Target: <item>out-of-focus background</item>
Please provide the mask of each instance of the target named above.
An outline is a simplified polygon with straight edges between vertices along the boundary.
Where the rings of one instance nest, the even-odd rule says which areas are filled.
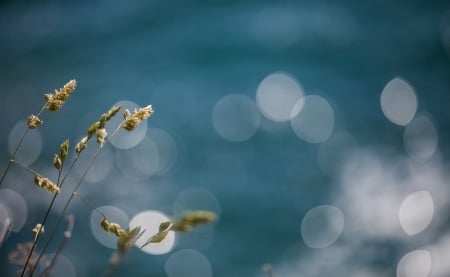
[[[268,262],[278,277],[309,276],[450,276],[449,168],[450,110],[450,4],[446,1],[208,1],[110,0],[106,1],[1,1],[0,6],[0,62],[1,170],[5,168],[10,154],[24,128],[24,119],[42,107],[44,93],[52,92],[74,77],[79,86],[60,112],[43,114],[44,125],[29,133],[17,158],[47,177],[57,178],[51,160],[64,139],[69,138],[72,148],[85,134],[88,126],[113,105],[119,103],[130,110],[152,104],[155,114],[134,133],[121,132],[107,145],[81,186],[80,193],[121,225],[141,224],[153,231],[164,218],[180,216],[184,210],[205,209],[218,213],[218,221],[187,234],[171,236],[161,245],[144,249],[133,248],[118,269],[117,276],[268,276],[261,269]],[[16,245],[34,239],[31,230],[41,219],[52,195],[33,185],[33,176],[19,166],[13,166],[0,190],[0,230],[9,219],[14,225],[0,246],[0,275],[12,277],[21,267],[8,262],[8,255],[15,251]],[[115,246],[113,238],[99,230],[100,216],[77,198],[68,210],[76,216],[73,236],[55,268],[55,276],[100,276],[105,269]],[[93,141],[88,147],[67,182],[68,189],[79,179],[90,156],[97,147]],[[54,222],[68,195],[64,188],[48,223]],[[48,258],[56,251],[67,223],[63,221],[56,240],[49,248]],[[117,120],[108,125],[110,132]]]

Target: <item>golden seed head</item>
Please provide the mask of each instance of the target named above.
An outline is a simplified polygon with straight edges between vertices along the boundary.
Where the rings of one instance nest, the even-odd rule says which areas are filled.
[[[164,222],[160,224],[159,229],[160,233],[162,231],[165,231],[169,229],[169,228],[172,224],[172,222],[170,221],[166,221],[168,222]]]
[[[94,135],[98,129],[103,127],[104,123],[103,125],[101,121],[97,121],[92,124],[91,125],[88,129],[87,139],[88,137],[88,139],[92,137],[93,133]]]
[[[62,161],[60,157],[56,154],[55,153],[53,160],[53,164],[57,170],[60,170],[62,166]]]
[[[189,212],[185,213],[182,219],[183,221],[188,222],[194,225],[214,221],[216,218],[216,214],[212,212],[208,211],[192,211],[194,212]]]
[[[68,154],[69,148],[69,140],[67,139],[61,144],[60,148],[60,152],[59,156],[63,162],[65,160]]]
[[[107,219],[104,217],[101,222],[100,224],[102,228],[105,232],[112,233],[119,237],[125,236],[128,233],[124,230],[123,230],[119,224],[111,222]]]
[[[76,153],[79,154],[87,147],[88,137],[84,137],[79,141],[81,142],[78,142],[75,148]]]
[[[113,106],[109,111],[103,114],[102,115],[100,119],[101,122],[105,122],[108,121],[117,114],[120,110],[122,106],[120,105],[116,105],[118,106]]]
[[[131,230],[127,230],[125,234],[119,237],[118,241],[117,242],[118,249],[121,253],[125,253],[132,246],[133,246],[136,241],[141,235],[142,234],[140,231],[141,227],[139,226],[137,227],[136,227]]]
[[[52,193],[58,193],[60,192],[60,188],[50,180],[47,178],[43,177],[39,175],[35,175],[34,181],[36,185],[42,188],[44,188],[48,191]]]
[[[75,89],[76,87],[76,81],[74,80],[70,80],[69,82],[64,85],[64,87],[60,89],[55,91],[54,98],[58,99],[59,100],[65,101]]]
[[[35,175],[34,181],[37,186],[42,187],[43,181],[43,177],[38,175]]]
[[[186,212],[181,219],[177,222],[176,222],[172,228],[173,230],[180,231],[184,232],[192,230],[192,228],[198,225],[211,222],[215,220],[216,218],[216,214],[212,212],[199,210],[199,211]]]
[[[55,90],[54,94],[49,94],[51,93],[44,94],[44,97],[47,103],[46,108],[49,111],[53,112],[59,110],[63,105],[73,91],[75,90],[76,86],[76,80],[72,80],[70,81],[64,85],[64,87],[58,90]]]
[[[47,102],[53,99],[53,94],[49,93],[45,94],[44,93],[44,98],[46,101]]]
[[[42,224],[38,223],[32,230],[33,234],[34,234],[35,238],[39,235],[45,232],[44,226]]]
[[[57,111],[58,110],[63,106],[64,102],[64,101],[56,99],[52,99],[47,102],[46,109],[51,112]]]
[[[158,243],[165,239],[166,238],[169,231],[163,231],[159,232],[153,236],[151,238],[146,244],[151,243]]]
[[[30,115],[27,119],[27,124],[30,129],[33,129],[43,124],[43,122],[40,118],[35,115]]]
[[[151,116],[154,112],[154,111],[151,105],[139,109],[135,109],[133,113],[131,115],[131,113],[127,108],[124,112],[124,118],[125,122],[122,126],[125,130],[130,131],[134,130],[139,124],[142,121],[146,119]]]
[[[106,129],[105,128],[101,128],[96,131],[97,143],[99,143],[102,148],[105,141],[105,139],[107,135]]]
[[[104,231],[109,232],[109,230],[110,222],[104,217],[101,222],[101,226]]]

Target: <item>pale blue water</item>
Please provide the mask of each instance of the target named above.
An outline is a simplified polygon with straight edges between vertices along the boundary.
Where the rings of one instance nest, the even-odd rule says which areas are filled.
[[[117,276],[166,276],[165,264],[172,254],[182,249],[195,249],[206,257],[214,276],[264,276],[261,265],[272,262],[276,276],[361,276],[395,276],[399,261],[410,251],[443,244],[444,238],[449,235],[447,190],[448,186],[450,75],[450,5],[446,2],[379,1],[375,3],[352,1],[155,1],[44,1],[39,3],[24,1],[3,1],[0,5],[0,109],[3,123],[0,139],[3,165],[7,162],[9,132],[17,122],[42,106],[42,94],[60,86],[74,77],[80,86],[58,116],[46,116],[42,132],[43,146],[40,159],[33,165],[43,171],[63,138],[70,137],[73,143],[82,136],[90,123],[117,101],[126,100],[143,105],[152,104],[156,111],[148,123],[148,136],[152,139],[152,128],[160,128],[171,136],[177,149],[171,169],[157,175],[134,179],[118,169],[117,160],[108,164],[113,170],[98,184],[86,186],[85,193],[98,205],[117,205],[131,216],[145,209],[158,209],[170,215],[178,211],[174,205],[180,192],[191,189],[201,189],[208,196],[188,201],[221,211],[219,221],[211,230],[184,236],[171,253],[151,257],[134,248],[119,269]],[[361,172],[348,175],[345,169],[351,154],[333,154],[336,148],[307,143],[296,136],[288,122],[276,123],[260,115],[261,125],[249,139],[242,142],[232,142],[222,138],[213,127],[214,106],[223,96],[234,93],[245,95],[254,101],[258,86],[265,77],[279,70],[297,78],[306,95],[318,94],[328,101],[335,112],[333,134],[345,132],[351,139],[345,142],[365,156],[356,162],[379,173],[372,175]],[[399,75],[413,87],[418,99],[417,116],[426,115],[437,129],[438,151],[428,161],[412,165],[403,141],[405,126],[396,126],[385,117],[380,106],[380,95],[387,83]],[[75,232],[66,251],[81,275],[96,276],[102,273],[112,252],[95,241],[89,226],[90,209],[77,203]],[[333,205],[343,211],[344,220],[342,233],[333,244],[322,249],[309,248],[301,235],[301,224],[306,212],[319,205]],[[434,201],[433,219],[425,230],[414,236],[408,236],[397,221],[383,220],[392,210],[395,215],[405,197],[418,190],[428,190]],[[17,243],[31,239],[31,230],[39,218],[43,204],[34,204],[23,232],[11,234],[0,250],[0,272],[9,276],[18,268],[7,263],[7,256]],[[447,276],[450,270],[439,268],[439,260],[433,260],[435,276]],[[368,217],[358,218],[362,206],[354,201],[364,196]],[[349,179],[355,182],[355,196],[345,187]],[[405,183],[389,185],[390,175],[400,178]],[[17,174],[12,176],[7,186],[12,188]],[[195,276],[185,270],[184,276]]]

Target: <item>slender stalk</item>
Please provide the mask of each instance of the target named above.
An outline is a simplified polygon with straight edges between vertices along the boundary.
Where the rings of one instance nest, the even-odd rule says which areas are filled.
[[[68,217],[67,215],[68,225],[67,229],[64,233],[64,238],[57,250],[48,267],[39,275],[44,277],[49,276],[50,273],[52,269],[55,265],[57,261],[57,259],[61,254],[65,248],[67,244],[69,239],[71,238],[72,232],[74,225],[74,217],[73,215],[69,215]]]
[[[120,264],[122,259],[124,255],[125,254],[118,251],[115,251],[110,258],[109,265],[105,272],[104,271],[103,277],[108,277],[113,276],[114,273],[117,269]]]
[[[29,167],[25,164],[19,161],[12,159],[10,161],[11,165],[13,163],[17,164],[31,173],[35,175],[37,175],[41,176],[41,174],[40,174],[34,170]]]
[[[89,206],[92,208],[101,215],[105,218],[108,219],[108,217],[102,212],[90,201],[86,198],[81,195],[77,192],[72,193],[79,198]]]
[[[80,178],[68,200],[67,200],[50,233],[49,236],[45,242],[42,250],[40,254],[37,259],[36,264],[38,264],[48,246],[50,241],[54,235],[54,234],[62,219],[67,209],[70,204],[83,181],[99,154],[103,148],[101,144],[92,157],[87,166],[85,170]],[[113,132],[105,141],[106,142],[110,140],[121,128],[125,120],[119,124],[119,125]],[[36,269],[36,266],[31,269],[31,277]]]
[[[28,126],[27,128],[24,132],[15,148],[5,169],[0,179],[0,187],[1,187],[6,176],[12,164],[19,149],[23,143],[26,136],[30,130],[30,129]],[[46,102],[36,116],[38,116],[43,112],[47,105],[47,103]]]
[[[66,179],[66,178],[73,168],[80,154],[77,154],[73,160],[68,170],[60,183],[59,183],[61,175],[62,170],[64,163],[59,171],[58,176],[58,182],[60,189]],[[38,233],[35,239],[27,257],[25,264],[20,276],[23,276],[26,270],[28,263],[31,258],[37,244],[38,240],[40,237],[40,233]],[[44,226],[51,211],[55,202],[56,198],[59,194],[54,194],[52,199],[46,211],[42,221],[40,223]]]

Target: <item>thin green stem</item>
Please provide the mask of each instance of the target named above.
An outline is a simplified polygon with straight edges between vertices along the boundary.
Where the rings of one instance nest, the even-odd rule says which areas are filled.
[[[108,219],[108,217],[102,212],[90,201],[86,198],[81,195],[77,192],[72,193],[79,198],[86,204],[92,208],[101,215],[105,218]]]
[[[54,234],[62,219],[67,209],[70,204],[83,181],[99,154],[103,148],[102,144],[94,154],[88,164],[85,170],[80,178],[68,200],[67,200],[52,229],[49,236],[45,242],[42,250],[40,254],[37,259],[36,264],[38,264],[48,246],[50,241],[54,235]],[[113,132],[105,141],[106,142],[110,140],[121,128],[124,122],[123,120],[119,125]],[[31,276],[34,272],[36,269],[35,265],[31,270]]]
[[[23,269],[22,268],[21,277],[25,273],[28,263],[31,258],[37,244],[38,240],[40,237],[40,233],[38,233],[35,239],[29,252]],[[73,160],[69,168],[61,182],[62,183],[59,183],[62,170],[64,163],[59,171],[58,176],[58,186],[61,188],[68,175],[77,161],[80,154],[77,154]],[[48,217],[52,209],[58,194],[54,194],[52,199],[48,207],[41,223],[44,227],[45,225]]]
[[[23,168],[30,172],[31,173],[35,175],[41,176],[41,174],[40,174],[34,170],[29,167],[25,164],[19,161],[12,159],[10,161],[11,165],[13,163],[20,165]]]
[[[73,215],[69,215],[68,217],[67,215],[68,225],[67,229],[64,233],[64,237],[63,240],[59,246],[48,267],[43,271],[41,275],[42,277],[49,276],[58,259],[65,248],[67,244],[69,239],[71,238],[72,232],[74,225],[74,217]]]
[[[6,176],[12,164],[19,149],[23,143],[26,136],[30,130],[30,129],[28,126],[27,128],[22,135],[12,154],[8,163],[0,179],[0,187],[1,187]],[[47,103],[46,102],[36,116],[38,116],[43,112],[47,105]]]

